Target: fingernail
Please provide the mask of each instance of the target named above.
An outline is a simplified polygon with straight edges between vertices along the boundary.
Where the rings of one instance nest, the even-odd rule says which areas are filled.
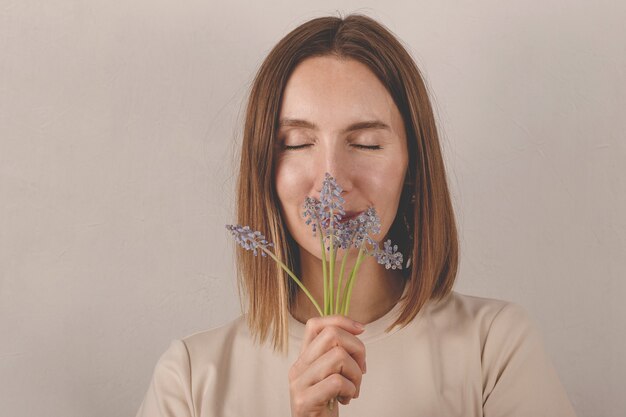
[[[353,323],[354,325],[357,329],[362,330],[364,329],[364,325],[358,322],[354,321]]]

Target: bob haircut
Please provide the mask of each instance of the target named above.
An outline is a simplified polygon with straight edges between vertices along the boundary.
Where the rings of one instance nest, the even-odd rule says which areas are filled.
[[[237,222],[263,232],[270,242],[274,242],[274,252],[295,274],[300,275],[299,247],[288,231],[282,217],[274,179],[275,138],[282,99],[289,76],[299,63],[308,57],[325,56],[356,60],[366,65],[388,90],[403,118],[408,145],[409,163],[404,187],[396,216],[388,234],[408,261],[407,266],[400,271],[405,279],[406,295],[399,300],[401,311],[396,320],[387,330],[406,326],[430,299],[442,299],[452,291],[458,267],[458,237],[435,120],[425,84],[415,63],[407,51],[386,27],[366,15],[352,14],[345,17],[321,17],[310,20],[294,29],[278,42],[262,63],[252,83],[246,109],[236,199]],[[236,262],[240,303],[247,301],[246,321],[255,341],[265,342],[271,330],[274,351],[288,353],[288,316],[298,287],[275,262],[251,255],[237,245]]]

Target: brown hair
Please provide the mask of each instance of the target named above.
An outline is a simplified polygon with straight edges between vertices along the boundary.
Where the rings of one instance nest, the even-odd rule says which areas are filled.
[[[309,57],[331,55],[341,59],[354,59],[368,66],[388,90],[404,120],[409,154],[409,165],[397,215],[387,235],[412,265],[402,270],[406,281],[406,296],[400,300],[401,311],[397,319],[387,330],[408,324],[429,299],[442,299],[451,292],[458,268],[458,236],[434,116],[425,85],[419,70],[408,52],[388,29],[368,16],[353,14],[344,17],[323,17],[312,19],[297,27],[280,40],[262,63],[253,81],[246,109],[236,201],[238,223],[261,231],[274,246],[274,253],[299,276],[299,247],[287,230],[277,203],[278,198],[274,185],[274,143],[278,125],[278,117],[285,86],[290,75],[299,62]],[[248,300],[246,316],[248,326],[255,339],[265,342],[271,329],[274,351],[288,352],[288,319],[289,309],[298,288],[289,276],[271,259],[253,255],[238,246],[236,257],[240,300]]]

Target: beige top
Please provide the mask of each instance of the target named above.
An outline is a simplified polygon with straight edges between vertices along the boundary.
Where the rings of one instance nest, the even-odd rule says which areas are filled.
[[[339,415],[343,417],[417,416],[434,417],[472,416],[557,417],[576,416],[545,349],[538,330],[523,308],[510,302],[464,295],[454,292],[438,303],[429,302],[408,326],[385,333],[385,328],[396,319],[399,308],[398,304],[384,316],[365,326],[365,332],[358,336],[366,346],[367,371],[362,380],[360,397],[346,406],[339,404]],[[190,335],[180,340],[174,340],[156,364],[150,385],[136,417],[285,417],[291,415],[287,372],[298,356],[305,326],[290,315],[290,346],[287,358],[273,352],[269,344],[254,346],[244,316],[240,317],[222,326]]]

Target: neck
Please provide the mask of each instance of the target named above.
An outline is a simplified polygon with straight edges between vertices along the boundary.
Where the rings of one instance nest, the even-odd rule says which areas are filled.
[[[403,293],[405,281],[399,270],[387,270],[371,256],[366,256],[362,262],[356,276],[351,295],[350,308],[347,317],[365,324],[371,323],[384,315],[394,307]],[[301,280],[323,310],[324,299],[322,265],[322,261],[304,250],[300,250]],[[310,318],[320,316],[313,303],[299,288],[291,309],[292,316],[303,324]],[[356,251],[350,250],[344,271],[341,287],[343,288],[356,261]],[[341,264],[340,252],[338,253],[335,265],[333,284],[333,296],[336,297]],[[336,304],[333,299],[333,309]]]

